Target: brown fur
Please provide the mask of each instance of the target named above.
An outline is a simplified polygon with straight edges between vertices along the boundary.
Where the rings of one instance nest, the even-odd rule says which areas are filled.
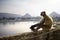
[[[42,21],[36,24],[31,26],[30,29],[33,31],[37,31],[41,28],[44,30],[42,31],[47,31],[45,32],[49,31],[49,28],[50,30],[53,22],[52,19],[48,16],[46,14],[44,10],[42,13],[41,11],[41,16],[43,16],[43,19],[41,20]],[[38,27],[35,29],[33,28]]]

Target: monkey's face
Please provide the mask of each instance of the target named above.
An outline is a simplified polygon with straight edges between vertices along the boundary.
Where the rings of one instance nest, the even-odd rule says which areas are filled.
[[[41,11],[41,16],[44,16],[46,14],[42,12]]]
[[[46,14],[45,10],[44,12],[43,10],[41,13],[41,16],[45,16]]]

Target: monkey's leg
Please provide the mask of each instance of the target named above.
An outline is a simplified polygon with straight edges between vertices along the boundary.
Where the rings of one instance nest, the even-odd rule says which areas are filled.
[[[50,30],[49,26],[44,25],[43,29],[43,33],[45,33],[49,32],[49,28]],[[48,40],[49,38],[49,34],[50,33],[46,34],[46,38],[43,40]]]
[[[49,31],[51,28],[51,26],[47,25],[43,25],[43,31],[45,32],[49,32]]]

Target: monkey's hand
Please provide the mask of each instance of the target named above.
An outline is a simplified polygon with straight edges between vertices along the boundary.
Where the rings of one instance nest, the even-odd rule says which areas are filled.
[[[36,27],[36,25],[32,25],[31,27]]]
[[[30,28],[33,32],[35,29],[33,28],[37,26],[36,25],[32,25]]]

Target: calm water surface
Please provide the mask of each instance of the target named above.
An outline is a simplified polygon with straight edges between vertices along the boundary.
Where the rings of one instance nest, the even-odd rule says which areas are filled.
[[[19,33],[30,32],[31,30],[30,31],[30,26],[38,22],[33,22],[29,21],[31,22],[12,22],[4,23],[0,23],[0,36],[7,35],[15,34]]]

